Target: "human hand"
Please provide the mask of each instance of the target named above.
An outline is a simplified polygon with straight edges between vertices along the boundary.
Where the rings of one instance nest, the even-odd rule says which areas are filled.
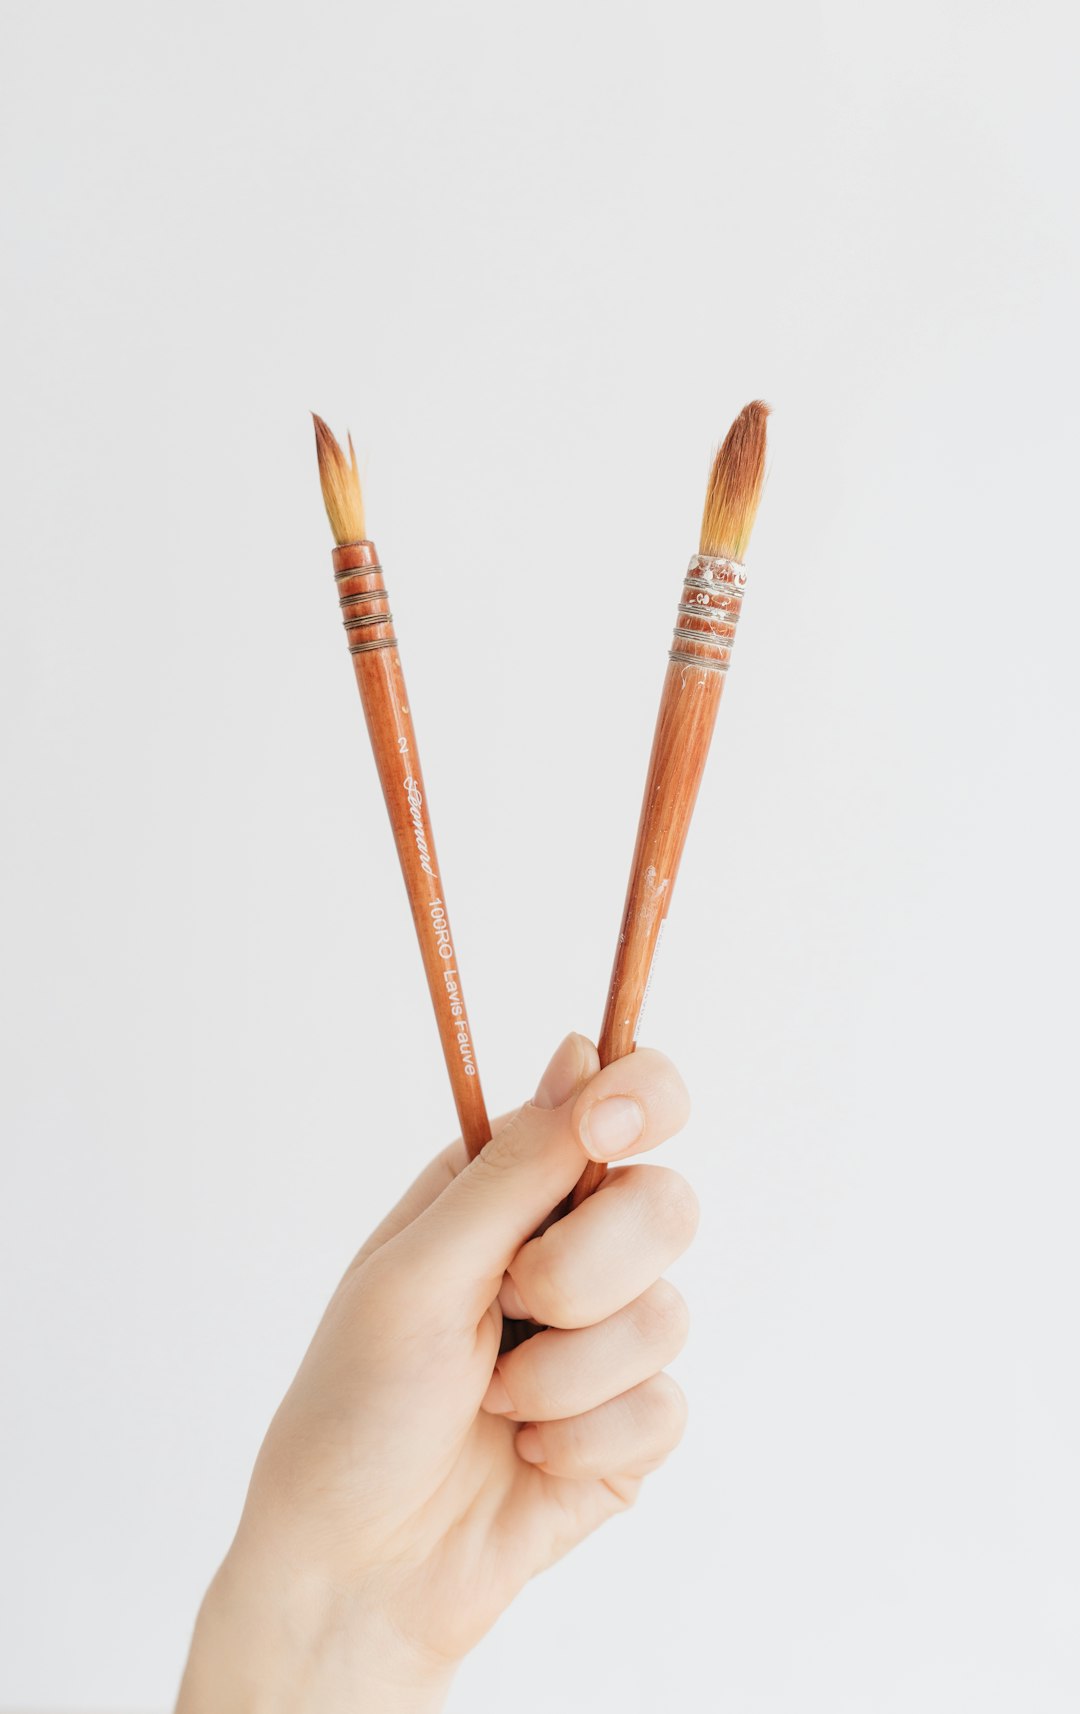
[[[534,1236],[571,1190],[586,1162],[649,1150],[681,1128],[689,1112],[685,1086],[668,1060],[646,1049],[601,1069],[592,1043],[573,1034],[557,1050],[532,1101],[498,1124],[491,1144],[470,1164],[459,1141],[434,1160],[360,1250],[333,1297],[259,1453],[237,1535],[201,1611],[176,1714],[302,1709],[308,1714],[437,1710],[455,1666],[527,1581],[609,1517],[631,1505],[645,1477],[680,1439],[686,1410],[680,1388],[661,1371],[684,1344],[688,1313],[678,1292],[659,1276],[692,1240],[697,1202],[685,1179],[666,1167],[632,1165],[615,1169],[589,1201]],[[504,1314],[545,1328],[499,1357]]]

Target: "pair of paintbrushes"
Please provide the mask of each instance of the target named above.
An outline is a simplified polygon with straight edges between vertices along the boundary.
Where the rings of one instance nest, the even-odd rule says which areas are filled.
[[[742,558],[750,538],[764,476],[767,407],[757,400],[741,411],[712,462],[699,543],[685,576],[649,765],[629,883],[598,1046],[601,1065],[631,1052],[709,749],[747,580]],[[329,428],[314,417],[322,494],[335,540],[333,561],[346,635],[409,900],[464,1141],[473,1157],[491,1136],[438,863],[400,657],[378,556],[366,533],[361,489],[351,437],[347,456]],[[575,1205],[597,1188],[607,1169],[596,1162],[585,1170],[573,1196]]]

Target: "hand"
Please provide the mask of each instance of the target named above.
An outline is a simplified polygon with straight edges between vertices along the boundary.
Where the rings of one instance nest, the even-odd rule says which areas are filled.
[[[634,1500],[644,1476],[659,1465],[681,1437],[686,1408],[679,1387],[661,1371],[684,1344],[688,1315],[678,1292],[659,1276],[693,1237],[698,1213],[691,1187],[671,1169],[631,1165],[611,1172],[591,1200],[534,1236],[571,1190],[586,1162],[650,1149],[680,1129],[689,1113],[685,1087],[666,1058],[646,1049],[601,1070],[593,1044],[573,1034],[557,1050],[532,1101],[498,1124],[492,1141],[472,1164],[459,1141],[432,1162],[360,1251],[335,1293],[259,1453],[238,1534],[201,1612],[177,1714],[275,1709],[312,1713],[438,1709],[453,1669],[528,1579]],[[499,1357],[504,1314],[544,1328]]]

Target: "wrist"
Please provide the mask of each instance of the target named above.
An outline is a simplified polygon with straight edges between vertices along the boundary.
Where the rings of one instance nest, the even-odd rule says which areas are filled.
[[[408,1644],[372,1601],[327,1586],[280,1561],[269,1565],[250,1561],[235,1544],[214,1579],[200,1609],[175,1714],[358,1714],[358,1709],[377,1708],[381,1714],[440,1714],[453,1674],[453,1663],[431,1659]]]

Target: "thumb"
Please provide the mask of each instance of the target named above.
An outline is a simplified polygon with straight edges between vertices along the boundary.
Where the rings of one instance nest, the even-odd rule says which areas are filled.
[[[570,1124],[576,1095],[600,1068],[596,1048],[585,1037],[572,1033],[560,1045],[541,1079],[535,1097],[508,1118],[481,1152],[400,1236],[395,1247],[425,1303],[480,1317],[494,1299],[503,1275],[516,1252],[572,1190],[587,1160]]]

